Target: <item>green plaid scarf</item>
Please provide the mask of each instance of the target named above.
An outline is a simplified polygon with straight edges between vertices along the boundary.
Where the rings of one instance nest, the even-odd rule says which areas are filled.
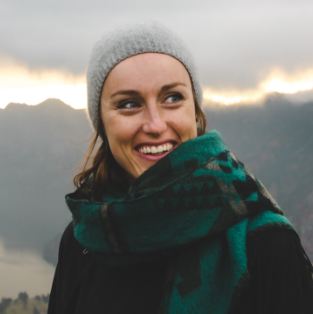
[[[75,198],[75,194],[66,195],[66,201],[73,215],[75,238],[85,247],[92,251],[102,252],[112,259],[122,256],[124,260],[135,256],[140,260],[145,254],[166,251],[177,250],[177,257],[173,277],[163,299],[159,313],[170,314],[212,313],[217,314],[228,313],[238,286],[247,273],[246,241],[248,234],[269,226],[292,228],[291,224],[283,215],[281,210],[261,183],[253,177],[226,147],[217,131],[213,131],[183,143],[178,148],[162,159],[135,180],[125,195],[105,195],[105,201],[99,202]]]

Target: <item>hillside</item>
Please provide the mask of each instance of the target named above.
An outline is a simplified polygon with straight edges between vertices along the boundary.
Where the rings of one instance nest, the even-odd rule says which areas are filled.
[[[46,258],[55,264],[59,235],[71,217],[64,203],[64,194],[73,191],[71,179],[81,161],[90,139],[91,129],[84,110],[75,110],[60,101],[51,99],[37,106],[29,106],[21,104],[11,104],[0,111],[0,167],[2,175],[0,177],[0,196],[3,203],[3,208],[0,223],[0,236],[7,246],[29,248],[43,252]],[[277,95],[268,99],[263,107],[211,108],[206,110],[209,129],[216,128],[221,132],[225,141],[246,164],[248,168],[260,178],[274,195],[296,226],[312,259],[313,249],[310,240],[313,236],[313,183],[313,152],[313,102],[295,106]]]
[[[70,218],[64,203],[64,193],[72,191],[71,179],[75,170],[80,164],[90,136],[90,129],[84,110],[74,110],[60,101],[51,99],[37,106],[31,106],[16,104],[10,104],[4,109],[0,110],[0,197],[2,201],[2,207],[0,223],[0,236],[8,247],[23,247],[34,248],[41,251],[45,243],[51,239],[62,230],[65,224]]]
[[[313,259],[313,245],[312,241],[313,235],[313,158],[313,102],[296,106],[287,102],[283,97],[277,96],[268,99],[263,107],[245,107],[229,108],[221,110],[213,109],[207,109],[207,114],[209,127],[220,130],[226,142],[247,166],[266,186],[275,197],[294,224],[301,236],[309,254]]]

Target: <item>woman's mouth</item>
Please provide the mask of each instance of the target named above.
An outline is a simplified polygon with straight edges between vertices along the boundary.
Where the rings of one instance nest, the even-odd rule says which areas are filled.
[[[136,151],[139,152],[140,156],[146,159],[151,160],[157,160],[162,158],[172,151],[177,145],[176,142],[168,142],[164,143],[151,145],[153,144],[145,144],[139,145],[136,147]]]

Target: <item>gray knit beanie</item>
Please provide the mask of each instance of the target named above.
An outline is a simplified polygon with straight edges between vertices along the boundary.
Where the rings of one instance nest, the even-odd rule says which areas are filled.
[[[121,61],[138,54],[151,52],[167,54],[179,60],[185,67],[189,73],[194,90],[196,99],[200,106],[202,102],[202,91],[198,79],[191,55],[179,38],[169,30],[158,24],[139,24],[117,29],[103,36],[95,45],[92,51],[88,67],[87,76],[88,111],[91,122],[96,130],[100,119],[100,101],[103,85],[106,78],[112,69]]]

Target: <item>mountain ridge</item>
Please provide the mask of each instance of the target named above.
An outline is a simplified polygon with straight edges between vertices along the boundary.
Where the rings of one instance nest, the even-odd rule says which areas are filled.
[[[34,248],[45,255],[54,264],[57,248],[55,236],[60,233],[71,218],[64,201],[64,195],[73,190],[72,178],[79,168],[92,135],[92,129],[84,109],[75,109],[58,100],[49,99],[36,106],[14,104],[0,111],[0,167],[2,174],[0,178],[0,196],[3,201],[2,217],[0,221],[0,234],[7,246]],[[313,118],[313,101],[296,106],[279,97],[271,97],[263,106],[253,107],[205,108],[209,130],[214,128],[220,131],[226,143],[257,177],[262,180],[284,209],[296,227],[312,259],[313,249],[310,240],[313,236],[313,217],[311,208],[313,204],[313,170],[311,166],[313,161],[313,126],[311,122]]]

